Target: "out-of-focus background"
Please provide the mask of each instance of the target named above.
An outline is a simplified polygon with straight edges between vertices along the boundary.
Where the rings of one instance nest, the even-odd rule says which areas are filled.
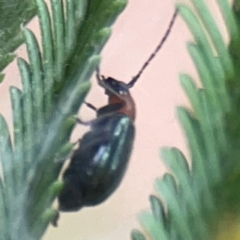
[[[186,42],[192,39],[191,35],[182,19],[178,17],[170,35],[162,49],[131,91],[136,102],[137,110],[136,128],[137,132],[134,148],[129,167],[123,181],[117,190],[104,204],[91,208],[85,208],[75,213],[61,213],[58,228],[50,226],[43,239],[48,240],[58,239],[65,240],[121,240],[130,239],[130,231],[134,228],[140,228],[137,214],[146,209],[150,209],[148,198],[150,194],[154,194],[154,182],[156,178],[161,176],[167,171],[159,155],[159,148],[165,146],[169,147],[174,146],[179,148],[189,156],[183,132],[176,117],[176,106],[182,105],[190,107],[188,102],[180,86],[178,75],[182,73],[189,73],[197,79],[197,75],[192,62],[186,50]],[[127,82],[137,73],[155,48],[166,31],[174,10],[174,0],[130,0],[126,10],[122,13],[113,27],[113,34],[102,53],[101,74]],[[0,112],[11,122],[11,108],[8,89],[10,85],[21,86],[16,61],[5,70],[6,77],[0,88]],[[96,85],[96,78],[92,76],[92,88],[88,96],[87,101],[98,107],[106,105],[106,97],[103,90]],[[222,24],[222,20],[214,0],[208,0],[209,5],[219,23]],[[80,112],[81,119],[90,120],[95,114],[84,106]],[[72,140],[75,141],[83,135],[84,127],[75,129]],[[38,23],[35,18],[28,26],[39,35]],[[17,50],[17,54],[22,57],[26,57],[26,51],[24,45]]]

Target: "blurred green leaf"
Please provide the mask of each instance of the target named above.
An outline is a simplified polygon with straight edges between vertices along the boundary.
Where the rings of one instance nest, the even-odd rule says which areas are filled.
[[[35,0],[0,0],[0,71],[2,71],[14,58],[13,52],[18,46],[24,42],[24,38],[23,33],[21,27],[30,21],[37,13],[37,9],[35,4]]]

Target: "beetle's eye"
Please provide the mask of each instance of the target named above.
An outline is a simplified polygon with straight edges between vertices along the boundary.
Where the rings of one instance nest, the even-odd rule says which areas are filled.
[[[127,92],[125,91],[120,90],[119,93],[121,95],[127,95]]]

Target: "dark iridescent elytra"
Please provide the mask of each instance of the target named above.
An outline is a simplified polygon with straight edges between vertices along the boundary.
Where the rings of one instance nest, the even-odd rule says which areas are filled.
[[[91,127],[91,131],[86,133],[80,141],[80,147],[75,152],[68,168],[63,175],[63,179],[65,183],[65,187],[59,197],[59,209],[62,211],[76,211],[85,206],[93,206],[102,202],[112,194],[120,184],[127,167],[129,161],[132,148],[135,131],[132,120],[127,116],[123,114],[116,114],[110,118],[108,117],[102,117],[93,122]]]

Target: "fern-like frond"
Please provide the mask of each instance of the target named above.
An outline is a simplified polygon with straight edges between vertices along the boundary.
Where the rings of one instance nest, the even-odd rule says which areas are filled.
[[[13,113],[14,138],[10,140],[10,135],[7,124],[0,114],[0,148],[3,177],[0,181],[0,240],[14,239],[40,239],[46,229],[47,225],[57,217],[58,213],[51,206],[53,201],[61,190],[63,185],[57,179],[63,163],[67,156],[71,153],[73,146],[69,139],[76,122],[75,116],[90,87],[89,80],[100,60],[99,53],[111,34],[110,26],[115,20],[117,16],[124,8],[127,0],[86,0],[82,1],[74,0],[51,0],[52,16],[50,13],[44,0],[36,0],[41,31],[42,41],[40,47],[33,32],[27,29],[23,29],[28,51],[29,63],[23,59],[19,58],[18,63],[23,86],[21,90],[15,87],[10,88]]]
[[[13,52],[18,46],[24,42],[24,36],[21,30],[21,25],[23,25],[30,21],[37,13],[37,9],[34,0],[22,0],[16,1],[0,0],[0,30],[1,28],[0,35],[0,72],[13,60],[15,56]],[[1,73],[0,80],[2,80],[3,76]]]
[[[239,13],[239,1],[235,1],[233,8],[227,0],[217,0],[229,34],[230,45],[224,41],[221,31],[217,25],[207,5],[207,1],[201,0],[192,0],[193,9],[184,4],[179,4],[177,8],[193,34],[195,42],[188,43],[188,50],[194,62],[202,83],[202,88],[198,87],[191,76],[184,74],[180,76],[181,83],[192,105],[192,110],[181,107],[177,110],[178,116],[186,133],[191,156],[191,168],[181,151],[175,148],[167,149],[162,149],[161,154],[165,162],[170,169],[172,173],[165,174],[163,178],[157,180],[156,187],[162,200],[154,196],[150,197],[152,213],[145,212],[141,216],[141,222],[150,235],[152,239],[166,240],[239,239],[238,230],[239,226],[240,202],[239,188],[240,170],[239,158],[240,154],[240,120],[239,101],[240,97],[239,72],[239,48],[240,44]],[[132,239],[137,240],[144,239],[143,235],[136,230],[132,235]]]

